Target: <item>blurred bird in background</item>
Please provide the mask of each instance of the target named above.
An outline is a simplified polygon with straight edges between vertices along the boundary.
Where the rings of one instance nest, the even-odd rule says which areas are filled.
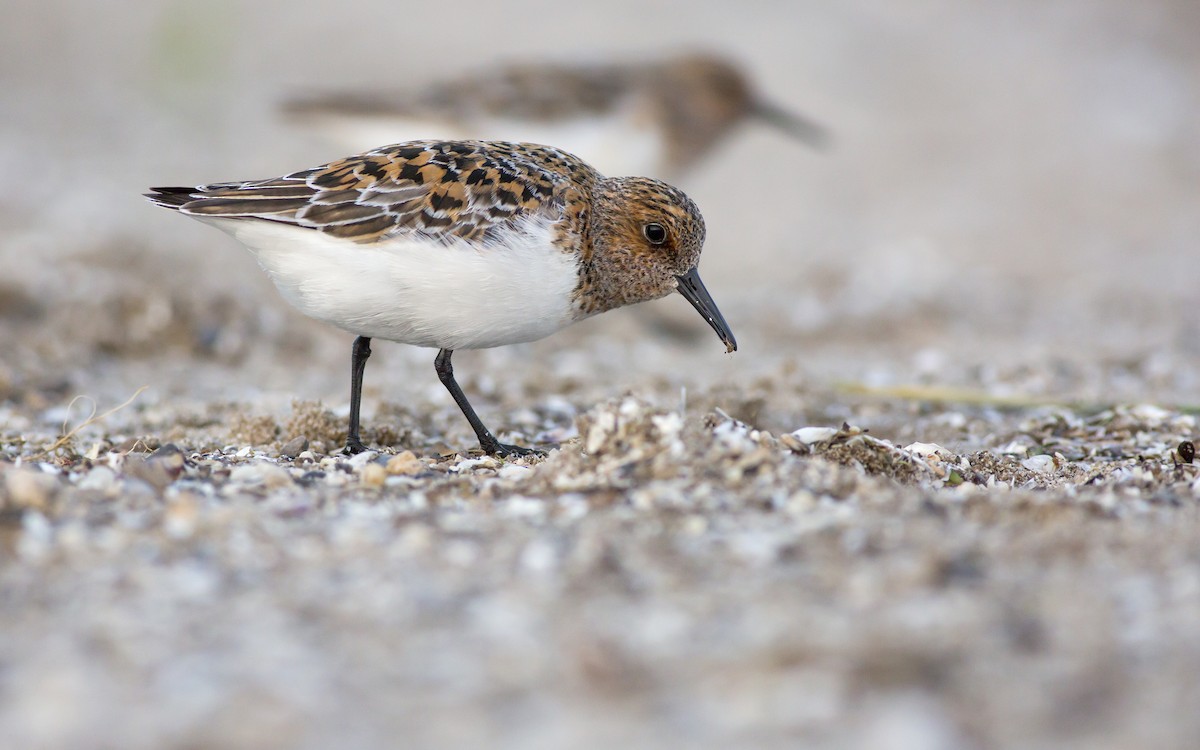
[[[759,96],[743,71],[732,61],[710,54],[692,53],[651,62],[586,65],[523,63],[477,71],[447,80],[434,81],[409,91],[335,92],[298,97],[284,103],[284,111],[298,122],[313,127],[349,151],[357,152],[391,143],[422,139],[486,139],[550,144],[587,160],[608,176],[639,174],[672,180],[695,165],[743,121],[759,121],[813,147],[823,147],[830,139],[825,129],[808,118],[786,110]]]

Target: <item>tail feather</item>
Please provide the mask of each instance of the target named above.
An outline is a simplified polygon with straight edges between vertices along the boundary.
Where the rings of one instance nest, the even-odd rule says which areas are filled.
[[[238,190],[244,183],[221,183],[194,187],[152,187],[144,196],[154,204],[198,218],[229,219],[264,219],[291,223],[299,210],[311,207],[310,197],[301,197],[300,192],[312,196],[312,190],[307,188],[300,189],[290,186],[268,186],[261,190]],[[351,205],[366,216],[353,216],[354,219],[373,218],[383,210],[374,206],[360,207]],[[339,204],[334,206],[319,206],[326,211],[348,208]]]
[[[143,195],[155,204],[170,209],[177,210],[186,204],[196,199],[196,187],[151,187],[151,192]]]
[[[269,198],[209,198],[206,194],[192,205],[185,206],[183,210],[191,215],[235,218],[244,217],[267,217],[275,215],[293,216],[298,210],[309,206],[310,202],[307,198],[285,198],[281,199]],[[378,208],[369,207],[366,209],[373,215],[380,212]]]

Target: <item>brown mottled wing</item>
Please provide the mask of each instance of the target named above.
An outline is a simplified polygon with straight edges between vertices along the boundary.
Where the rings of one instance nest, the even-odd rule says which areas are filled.
[[[595,66],[529,64],[474,71],[463,77],[437,81],[423,89],[400,92],[342,92],[300,98],[287,102],[283,108],[295,115],[334,114],[341,116],[405,116],[465,118],[484,116],[549,119],[574,118],[603,111],[629,92],[642,66],[600,65]]]
[[[363,243],[404,235],[424,236],[446,242],[457,239],[490,243],[521,219],[543,217],[572,231],[578,224],[574,198],[591,189],[598,176],[593,169],[575,157],[549,147],[497,142],[461,141],[420,141],[393,145],[270,180],[205,185],[195,188],[156,188],[147,196],[157,203],[197,217],[264,220],[288,224]]]

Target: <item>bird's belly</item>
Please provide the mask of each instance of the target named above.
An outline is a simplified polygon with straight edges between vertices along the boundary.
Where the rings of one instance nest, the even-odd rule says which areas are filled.
[[[576,256],[551,245],[549,224],[531,224],[504,245],[484,247],[462,243],[447,245],[408,238],[364,245],[332,238],[317,231],[272,223],[227,221],[222,227],[250,248],[286,300],[307,315],[358,335],[441,349],[471,349],[534,341],[555,332],[576,320],[572,298],[578,279]]]

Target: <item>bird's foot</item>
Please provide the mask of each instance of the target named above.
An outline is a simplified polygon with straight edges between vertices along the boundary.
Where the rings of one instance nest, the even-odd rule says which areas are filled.
[[[504,458],[528,456],[544,457],[547,455],[545,451],[521,446],[501,443],[498,441],[493,441],[485,444],[481,444],[481,447],[486,454]]]
[[[367,449],[365,445],[356,436],[351,438],[348,438],[347,443],[343,451],[346,455],[355,455],[366,451]]]

